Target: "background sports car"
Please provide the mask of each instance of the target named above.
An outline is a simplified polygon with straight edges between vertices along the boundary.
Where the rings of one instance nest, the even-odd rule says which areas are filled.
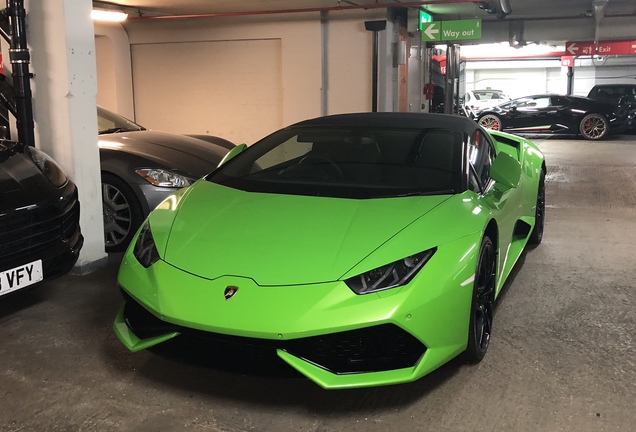
[[[501,90],[489,89],[483,89],[481,90],[473,90],[466,93],[463,98],[463,104],[465,112],[472,118],[475,112],[488,108],[492,106],[501,104],[511,100],[512,99]]]
[[[190,335],[271,352],[324,388],[343,388],[393,384],[415,380],[463,352],[469,361],[481,361],[489,344],[494,300],[527,243],[540,243],[543,231],[545,166],[542,153],[529,141],[500,132],[487,132],[469,118],[438,114],[368,113],[331,116],[305,121],[274,133],[248,148],[242,144],[230,152],[216,171],[166,200],[146,220],[124,257],[118,277],[125,301],[113,327],[121,342],[134,352],[182,335]]]
[[[149,130],[119,115],[98,106],[97,113],[99,134],[105,246],[108,252],[124,251],[141,223],[152,209],[168,196],[180,188],[189,185],[199,178],[211,172],[234,144],[222,138],[205,135],[184,136]]]
[[[627,116],[626,110],[619,111],[610,103],[574,96],[568,96],[545,94],[518,98],[506,103],[485,109],[476,113],[477,120],[484,128],[522,133],[551,133],[579,135],[586,139],[593,140],[601,139],[612,133],[622,132],[625,128]]]

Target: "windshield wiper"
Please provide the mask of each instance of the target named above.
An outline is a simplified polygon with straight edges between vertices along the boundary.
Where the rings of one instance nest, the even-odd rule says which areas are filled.
[[[104,134],[110,134],[114,133],[129,132],[140,131],[147,130],[144,128],[134,129],[123,127],[114,127],[116,128],[105,129],[98,132],[99,135]]]
[[[102,130],[99,131],[99,134],[107,134],[123,132],[129,131],[129,130],[125,128],[120,127],[118,128],[113,128]]]
[[[445,189],[447,190],[425,191],[420,191],[401,194],[389,196],[387,197],[402,197],[421,196],[444,195],[451,194],[455,194],[455,193],[454,189]]]

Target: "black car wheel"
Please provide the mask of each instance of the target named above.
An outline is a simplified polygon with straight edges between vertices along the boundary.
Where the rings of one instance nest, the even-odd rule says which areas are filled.
[[[117,177],[109,174],[102,174],[102,188],[104,231],[105,247],[107,252],[119,252],[125,250],[142,221],[142,213],[141,208],[133,192],[130,188],[124,181]]]
[[[582,119],[580,123],[580,132],[582,136],[586,139],[591,140],[597,140],[601,139],[608,133],[609,127],[608,123],[604,116],[597,114],[589,114]]]
[[[501,120],[498,116],[491,114],[487,114],[480,118],[478,123],[484,128],[499,131],[503,129]]]
[[[485,355],[488,348],[492,329],[494,302],[496,274],[496,255],[494,246],[491,240],[488,236],[484,236],[481,244],[476,271],[472,297],[467,348],[465,352],[465,359],[471,363],[477,363],[482,360]]]
[[[545,215],[545,174],[542,170],[540,175],[537,198],[535,216],[535,225],[529,239],[529,243],[532,244],[537,245],[541,243],[544,229]]]

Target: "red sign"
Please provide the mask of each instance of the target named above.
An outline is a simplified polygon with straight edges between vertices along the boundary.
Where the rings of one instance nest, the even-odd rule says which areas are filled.
[[[600,55],[623,55],[636,54],[636,40],[623,40],[619,41],[598,41],[598,47],[594,41],[566,42],[565,46],[566,54],[574,56],[585,56],[597,54]]]
[[[572,56],[562,56],[561,59],[561,66],[568,67],[573,67],[574,65],[574,57]]]
[[[621,55],[630,54],[634,51],[631,51],[631,45],[636,42],[636,41],[607,41],[603,42],[599,42],[597,50],[597,54],[602,55]]]
[[[595,42],[586,41],[584,42],[566,42],[565,47],[566,54],[574,56],[584,56],[591,55],[595,54]]]
[[[433,54],[432,59],[437,61],[439,62],[440,70],[441,74],[445,75],[446,71],[446,63],[447,63],[446,59],[446,55],[434,55]]]

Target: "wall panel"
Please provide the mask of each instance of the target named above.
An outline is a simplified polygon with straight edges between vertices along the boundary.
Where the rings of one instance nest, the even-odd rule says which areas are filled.
[[[282,117],[281,39],[251,40],[176,42],[132,45],[134,94],[136,118],[139,123],[149,128],[179,133],[196,133],[217,135],[237,143],[250,143],[283,126]]]

